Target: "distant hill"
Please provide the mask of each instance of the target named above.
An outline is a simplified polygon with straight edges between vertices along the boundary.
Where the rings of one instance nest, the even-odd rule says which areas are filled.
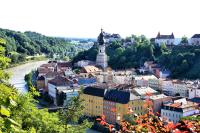
[[[83,46],[79,44],[75,44],[71,43],[71,39],[69,39],[58,37],[50,37],[34,32],[29,31],[25,32],[24,33],[6,29],[1,29],[0,27],[0,38],[4,38],[6,41],[6,54],[8,55],[12,53],[16,53],[20,54],[29,55],[42,54],[51,55],[55,54],[64,56],[68,56],[72,57],[80,51],[83,49],[81,48],[85,49],[84,46]]]

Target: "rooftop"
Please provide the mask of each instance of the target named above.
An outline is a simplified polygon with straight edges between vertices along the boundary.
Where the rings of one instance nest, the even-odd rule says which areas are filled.
[[[82,68],[82,70],[83,68],[86,73],[96,72],[100,71],[100,69],[96,67],[91,65],[92,66],[89,65]]]
[[[165,98],[170,96],[167,96],[163,94],[158,94],[160,95],[156,95],[150,96],[150,99],[155,100]]]
[[[190,38],[200,38],[200,34],[195,34]]]
[[[161,35],[160,32],[159,32],[156,38],[157,39],[174,39],[174,34],[173,33],[170,35]]]
[[[59,72],[50,72],[52,71],[48,72],[45,76],[47,78],[53,78],[62,74],[58,73]]]
[[[143,96],[144,96],[148,93],[154,94],[159,93],[153,89],[149,87],[136,87],[138,88],[134,88],[134,90],[138,95]]]
[[[158,79],[153,75],[144,75],[140,76],[135,76],[134,79],[137,80],[143,80],[141,79],[145,80],[154,79]]]
[[[70,62],[58,62],[57,65],[59,67],[72,67],[72,63]]]
[[[56,65],[56,63],[49,63],[45,64],[43,64],[39,67],[55,67]]]
[[[193,102],[188,101],[187,102],[185,98],[181,98],[183,99],[176,100],[173,102],[171,102],[163,105],[166,106],[176,108],[182,109],[186,108],[193,107],[197,106],[197,104]]]
[[[93,96],[104,97],[104,92],[105,94],[106,89],[100,88],[93,86],[88,86],[90,87],[86,87],[83,91],[84,94],[92,95]]]
[[[64,77],[60,76],[56,76],[55,78],[49,81],[49,83],[54,85],[57,86],[69,86],[70,85],[70,81]]]
[[[199,103],[200,105],[200,97],[195,97],[189,100],[196,103]]]
[[[131,93],[126,91],[122,91],[114,89],[112,89],[107,91],[106,91],[104,99],[107,100],[112,101],[117,103],[126,104],[130,101],[133,100],[138,99],[138,97]]]

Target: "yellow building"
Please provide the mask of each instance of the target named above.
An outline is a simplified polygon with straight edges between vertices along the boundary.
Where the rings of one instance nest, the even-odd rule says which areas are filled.
[[[115,123],[120,121],[123,120],[124,115],[129,114],[137,114],[139,115],[144,114],[144,113],[146,109],[143,107],[144,103],[139,97],[135,95],[130,92],[118,90],[116,89],[112,89],[114,90],[110,90],[106,91],[104,98],[104,108],[103,112],[106,117],[107,122],[111,123]]]
[[[105,89],[103,89],[95,87],[86,87],[83,91],[83,95],[82,93],[80,97],[85,101],[83,103],[85,107],[84,109],[84,113],[85,115],[93,117],[94,116],[98,116],[105,115],[106,119],[106,121],[113,124],[119,121],[123,120],[123,116],[129,113],[134,114],[140,115],[145,113],[146,109],[143,107],[144,103],[144,101],[137,96],[132,93],[127,91],[123,91],[115,89],[109,89],[111,90]],[[119,116],[120,118],[120,119],[118,118]]]
[[[134,97],[133,99],[129,99],[131,100],[126,104],[116,103],[116,115],[122,117],[122,119],[124,115],[129,114],[135,114],[140,115],[145,114],[146,110],[143,105],[144,105],[144,101],[139,98],[135,96]]]
[[[129,101],[128,106],[129,104],[129,108],[130,106],[134,114],[141,115],[145,114],[146,110],[144,107],[144,103],[145,101],[139,98],[140,99],[134,99],[136,100]]]
[[[88,116],[101,116],[103,113],[103,102],[105,89],[94,87],[86,87],[83,91],[83,95],[82,93],[80,97],[85,101],[83,101],[83,105],[85,106],[84,110],[84,114]]]

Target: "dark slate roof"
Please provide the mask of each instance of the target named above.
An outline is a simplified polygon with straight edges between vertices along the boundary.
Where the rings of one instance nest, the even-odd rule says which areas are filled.
[[[86,87],[83,91],[84,94],[92,95],[93,96],[104,97],[105,89],[95,87],[89,86],[90,87]]]
[[[55,78],[49,81],[49,83],[54,85],[57,86],[69,86],[70,84],[69,80],[61,76],[56,76]]]
[[[37,80],[45,80],[44,76],[40,76],[40,78],[39,76]]]
[[[194,98],[188,100],[199,104],[200,104],[200,97],[196,97]]]
[[[101,33],[99,35],[97,40],[98,40],[99,45],[103,45],[104,43],[104,34],[103,29],[101,29]]]
[[[161,35],[159,32],[156,38],[157,39],[174,39],[174,37],[173,33],[170,35]]]
[[[154,43],[155,42],[155,38],[151,38],[150,41],[150,42]]]
[[[117,103],[126,104],[129,102],[130,98],[130,92],[122,91],[118,90],[114,89],[116,90],[108,90],[105,94],[105,95],[104,99],[107,100],[112,101]]]
[[[200,34],[195,34],[191,37],[194,38],[200,38]]]

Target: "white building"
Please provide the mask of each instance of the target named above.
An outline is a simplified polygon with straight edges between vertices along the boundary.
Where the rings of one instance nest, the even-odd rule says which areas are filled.
[[[63,92],[67,90],[70,90],[71,85],[70,81],[63,77],[59,76],[56,77],[48,82],[48,92],[49,96],[53,99],[55,105],[60,105],[58,102],[58,96]]]
[[[49,72],[44,76],[45,80],[45,89],[48,85],[48,81],[54,79],[55,77],[61,75],[57,72],[50,72],[52,71]]]
[[[113,72],[113,82],[119,84],[132,84],[133,78],[133,76],[134,70],[127,70],[125,71],[117,71]]]
[[[189,95],[189,85],[188,85],[185,83],[181,81],[177,80],[178,81],[173,82],[173,88],[172,95],[175,95],[173,96],[178,95],[179,95],[183,97],[188,97]]]
[[[166,70],[161,70],[159,74],[159,77],[162,78],[166,78],[170,76],[170,71]]]
[[[200,88],[194,88],[196,87],[189,89],[189,97],[187,98],[191,99],[196,97],[200,97]]]
[[[82,67],[90,65],[94,65],[95,63],[95,62],[88,60],[80,60],[82,61],[77,61],[79,62],[75,63],[75,66],[80,67]]]
[[[148,86],[156,90],[161,90],[161,86],[162,80],[160,80],[162,79],[152,78],[148,80]]]
[[[169,121],[173,121],[171,122],[177,123],[180,119],[182,117],[188,116],[192,115],[197,114],[199,113],[198,104],[192,102],[186,101],[186,99],[184,98],[182,99],[176,100],[173,102],[165,104],[164,105],[161,110],[161,117],[167,119]]]
[[[200,45],[200,34],[196,34],[192,36],[190,40],[190,43],[194,45]]]
[[[148,84],[149,79],[158,79],[153,75],[143,75],[141,76],[142,75],[133,77],[134,82],[136,86],[146,87],[150,84]]]
[[[159,45],[159,46],[164,43],[164,44],[169,45],[173,45],[175,40],[173,33],[170,35],[162,35],[161,36],[160,31],[155,39],[155,43]]]
[[[77,89],[66,89],[68,90],[63,90],[63,93],[67,94],[66,95],[66,99],[65,97],[63,105],[66,106],[70,100],[74,97],[78,96],[79,94],[79,90]]]
[[[174,88],[172,80],[169,80],[165,79],[167,80],[162,80],[161,83],[161,89],[165,94],[172,95],[173,89]]]

